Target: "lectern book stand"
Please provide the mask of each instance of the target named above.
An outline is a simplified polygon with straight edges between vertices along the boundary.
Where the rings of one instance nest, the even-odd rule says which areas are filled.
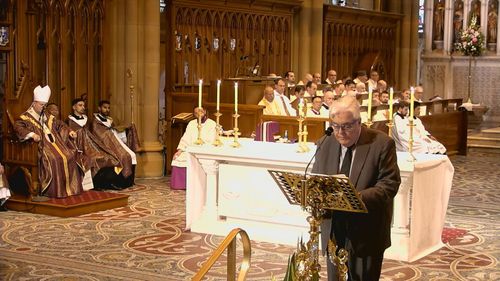
[[[355,188],[345,175],[322,175],[314,174],[305,176],[302,174],[282,171],[268,170],[291,205],[301,205],[302,208],[309,213],[307,220],[310,226],[309,232],[310,236],[309,240],[305,246],[302,242],[299,243],[296,255],[296,270],[295,274],[298,280],[319,280],[320,267],[319,262],[319,230],[325,210],[334,210],[358,213],[368,213],[367,209]],[[346,263],[349,255],[345,249],[339,249],[334,239],[329,241],[328,246],[329,259],[337,265],[339,280],[347,280],[347,268]]]

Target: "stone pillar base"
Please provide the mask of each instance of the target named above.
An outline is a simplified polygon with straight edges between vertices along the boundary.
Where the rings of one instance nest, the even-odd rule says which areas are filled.
[[[137,153],[136,178],[159,177],[163,176],[164,167],[163,150],[164,148],[162,144],[158,142],[145,142],[141,144],[142,150]]]

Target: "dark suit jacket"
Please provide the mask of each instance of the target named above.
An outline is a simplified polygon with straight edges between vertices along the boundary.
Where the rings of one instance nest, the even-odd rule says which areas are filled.
[[[397,160],[395,145],[394,141],[386,135],[378,131],[362,127],[361,133],[356,146],[351,172],[350,179],[362,198],[368,210],[368,214],[347,214],[347,231],[346,235],[349,239],[356,254],[360,256],[381,254],[384,250],[390,246],[390,233],[393,208],[393,199],[397,192],[401,181]],[[333,135],[324,137],[327,138],[321,146],[312,169],[313,173],[333,175],[338,174],[341,146]],[[323,246],[330,236],[323,232],[322,237]],[[341,217],[338,212],[334,212],[333,217]],[[326,219],[324,223],[331,224],[331,219]],[[323,139],[318,140],[319,144]]]

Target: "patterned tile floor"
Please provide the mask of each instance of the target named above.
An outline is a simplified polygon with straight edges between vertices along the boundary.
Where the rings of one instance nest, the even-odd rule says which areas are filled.
[[[168,189],[168,178],[150,180],[138,180],[138,185],[124,192],[130,194],[129,206],[73,218],[60,218],[9,211],[0,214],[0,280],[189,280],[223,238],[214,236],[183,232],[185,192]],[[498,186],[500,179],[500,159],[489,155],[453,156],[452,161],[456,170],[446,221],[446,227],[464,229],[468,232],[463,236],[448,242],[445,247],[416,262],[410,263],[385,260],[381,280],[500,280],[498,261],[500,257],[500,192]],[[276,244],[252,242],[252,265],[248,280],[270,280],[272,275],[282,279],[288,256],[293,248]],[[223,258],[210,273],[208,280],[225,280],[225,262]]]

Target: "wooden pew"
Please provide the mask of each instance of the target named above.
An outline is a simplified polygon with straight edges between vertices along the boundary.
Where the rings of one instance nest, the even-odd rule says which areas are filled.
[[[293,140],[297,139],[298,128],[298,124],[297,117],[285,116],[263,115],[261,118],[262,122],[271,121],[277,121],[280,125],[280,135],[283,136],[285,135],[285,131],[287,131],[289,140]],[[324,123],[330,120],[327,118],[307,118],[306,122],[308,133],[308,141],[314,142],[323,136],[326,128]]]

